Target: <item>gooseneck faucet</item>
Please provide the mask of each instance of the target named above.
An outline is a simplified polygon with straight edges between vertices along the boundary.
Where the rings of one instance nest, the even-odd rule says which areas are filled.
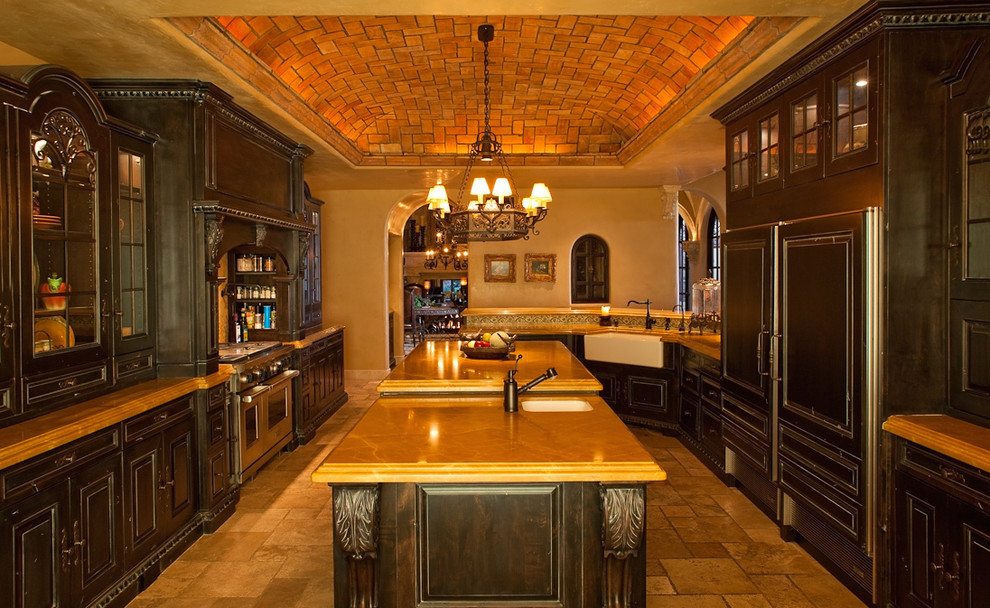
[[[627,306],[634,303],[637,304],[645,304],[646,306],[645,330],[651,330],[656,320],[650,317],[650,309],[651,301],[652,300],[648,299],[644,302],[634,300],[630,300],[627,302]]]
[[[508,370],[506,379],[504,380],[503,401],[503,407],[505,411],[510,413],[518,411],[518,395],[546,380],[551,379],[557,376],[555,368],[551,367],[547,369],[545,373],[532,380],[521,387],[518,386],[515,376],[518,370],[518,362],[522,357],[522,355],[517,355],[513,369]]]

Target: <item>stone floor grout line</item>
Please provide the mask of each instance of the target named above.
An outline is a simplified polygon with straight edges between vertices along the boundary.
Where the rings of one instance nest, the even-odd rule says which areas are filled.
[[[727,487],[675,438],[634,426],[635,435],[670,473],[669,481],[650,485],[647,494],[647,608],[863,608],[863,604],[797,545],[781,541],[777,526],[734,488]],[[360,418],[377,396],[374,381],[347,388],[351,399],[323,425],[310,443],[288,453],[281,453],[242,488],[242,499],[234,515],[212,535],[202,537],[131,604],[131,608],[325,608],[333,604],[331,554],[332,525],[329,488],[309,482],[308,473]],[[683,516],[667,516],[664,507]]]

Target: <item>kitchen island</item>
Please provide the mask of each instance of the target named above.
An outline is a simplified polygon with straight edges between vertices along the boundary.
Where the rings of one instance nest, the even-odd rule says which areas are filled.
[[[427,341],[417,346],[378,386],[378,392],[383,395],[404,394],[501,393],[508,370],[518,367],[516,378],[522,384],[540,375],[549,367],[557,369],[558,377],[533,387],[532,392],[599,392],[602,388],[600,382],[559,342],[551,341],[517,342],[513,353],[504,359],[471,359],[462,354],[458,341]],[[515,356],[523,356],[516,364]]]
[[[409,606],[472,607],[476,606],[645,607],[645,483],[666,480],[666,474],[607,405],[595,393],[525,393],[520,396],[520,411],[505,413],[501,395],[423,394],[388,396],[378,399],[354,428],[312,474],[312,479],[333,487],[335,606]],[[576,360],[567,368],[579,376],[586,372]],[[528,411],[533,406],[566,411]]]

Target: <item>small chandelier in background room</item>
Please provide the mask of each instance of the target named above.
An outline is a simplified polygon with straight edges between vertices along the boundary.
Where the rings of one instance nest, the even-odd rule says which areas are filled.
[[[461,251],[457,242],[449,245],[445,242],[445,236],[443,232],[437,232],[437,249],[431,249],[426,251],[426,258],[424,264],[425,269],[436,270],[441,263],[445,271],[451,264],[454,270],[460,271],[467,270],[468,266],[468,253],[466,249]]]
[[[439,226],[453,243],[473,241],[498,241],[528,239],[530,234],[539,235],[535,225],[547,216],[547,203],[553,200],[544,182],[534,184],[530,197],[517,201],[515,184],[502,150],[502,146],[491,129],[490,120],[491,109],[488,43],[494,39],[494,25],[484,24],[478,27],[478,39],[484,43],[484,129],[472,146],[456,200],[451,203],[440,180],[429,192],[427,200]],[[479,160],[485,162],[497,162],[503,175],[497,178],[491,188],[484,177],[476,177],[471,184],[470,195],[476,199],[464,200],[464,194],[474,163]]]

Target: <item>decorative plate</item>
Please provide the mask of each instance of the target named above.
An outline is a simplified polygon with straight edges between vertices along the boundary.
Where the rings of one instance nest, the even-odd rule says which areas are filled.
[[[74,333],[71,327],[66,325],[65,320],[61,317],[45,317],[36,321],[35,326],[35,339],[36,343],[43,340],[50,340],[50,349],[55,350],[75,346],[75,338]],[[38,350],[36,345],[36,352],[43,352]]]

